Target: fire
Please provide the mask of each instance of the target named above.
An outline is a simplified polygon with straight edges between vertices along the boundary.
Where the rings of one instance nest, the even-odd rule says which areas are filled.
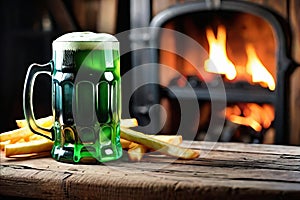
[[[217,37],[216,39],[212,29],[207,29],[206,33],[210,49],[209,56],[209,57],[205,62],[204,67],[207,72],[216,73],[225,75],[227,79],[232,80],[235,78],[237,73],[235,67],[232,62],[228,59],[226,51],[226,31],[224,26],[219,26],[217,32]]]
[[[242,125],[249,126],[255,130],[255,131],[259,132],[264,128],[268,128],[270,127],[275,115],[274,112],[274,108],[270,105],[266,104],[260,105],[253,103],[247,103],[242,106],[240,106],[234,105],[234,106],[226,108],[225,113],[226,118],[234,123]]]
[[[253,46],[254,45],[248,44],[246,46],[246,50],[248,58],[248,61],[246,65],[246,69],[249,74],[252,75],[252,81],[255,83],[260,83],[261,86],[265,87],[267,86],[270,90],[274,91],[275,89],[275,83],[274,79],[267,69],[265,68],[259,59],[257,55]]]
[[[247,61],[246,66],[243,67],[239,66],[235,66],[229,59],[227,55],[226,48],[226,30],[224,26],[219,26],[217,30],[217,37],[214,36],[213,30],[209,28],[206,30],[206,34],[209,45],[209,57],[204,63],[204,69],[208,72],[220,74],[224,74],[228,80],[234,80],[238,75],[241,79],[245,79],[245,71],[248,77],[249,75],[249,83],[252,76],[252,83],[259,83],[263,87],[269,88],[271,91],[275,91],[275,81],[273,77],[268,70],[267,70],[258,57],[254,48],[253,45],[249,44],[246,45],[246,51],[248,60]]]

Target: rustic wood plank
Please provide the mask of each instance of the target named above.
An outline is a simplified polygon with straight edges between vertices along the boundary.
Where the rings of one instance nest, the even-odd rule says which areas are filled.
[[[298,188],[295,188],[295,184],[286,184],[286,188],[283,190],[283,184],[280,184],[269,182],[270,189],[265,189],[265,185],[258,181],[250,182],[252,188],[252,192],[246,187],[242,186],[246,184],[244,180],[231,181],[225,180],[218,181],[207,178],[192,180],[187,180],[186,178],[180,177],[176,174],[174,177],[164,176],[161,174],[150,174],[141,174],[119,177],[113,180],[111,178],[103,177],[100,183],[98,177],[91,175],[84,178],[80,176],[73,176],[71,177],[73,185],[67,186],[74,192],[71,197],[79,197],[84,198],[86,194],[84,190],[90,189],[88,185],[92,182],[94,194],[91,194],[88,198],[92,199],[96,197],[96,194],[101,194],[105,198],[109,197],[113,199],[130,199],[140,197],[147,199],[172,199],[176,198],[181,199],[198,199],[201,197],[209,198],[213,197],[217,198],[222,196],[226,199],[235,199],[234,195],[230,196],[231,188],[236,188],[237,194],[241,193],[241,196],[247,197],[249,198],[258,197],[263,193],[267,194],[263,197],[271,197],[275,195],[280,195],[285,192],[290,195],[296,194]],[[254,194],[253,188],[257,189]],[[284,191],[287,187],[289,191]]]
[[[130,199],[136,195],[140,197],[144,196],[153,198],[162,197],[183,197],[185,192],[192,192],[191,195],[195,195],[196,198],[202,195],[206,197],[212,197],[214,189],[220,192],[220,195],[226,195],[232,186],[243,195],[247,194],[250,197],[256,197],[253,193],[247,191],[247,186],[257,190],[258,194],[262,194],[259,192],[265,192],[267,196],[270,195],[279,195],[284,191],[291,195],[299,190],[299,184],[285,183],[270,181],[265,182],[254,180],[250,181],[243,177],[238,177],[234,180],[221,178],[223,176],[227,176],[227,171],[222,170],[213,172],[218,179],[213,179],[210,175],[200,171],[192,172],[195,175],[204,173],[200,179],[192,175],[187,177],[187,173],[182,172],[183,174],[171,170],[163,172],[151,173],[152,172],[121,174],[117,171],[108,170],[106,166],[95,166],[97,174],[93,173],[86,173],[74,171],[73,173],[63,173],[66,174],[70,174],[63,183],[64,193],[60,196],[68,199],[79,198],[95,199],[100,193],[104,198],[109,197],[115,199],[115,198]],[[45,181],[38,183],[46,194],[38,198],[52,199],[56,197],[56,193],[47,193],[46,189],[52,190],[52,188],[45,184],[48,180],[54,189],[58,192],[57,187],[61,186],[60,182],[53,181],[53,175],[44,176]],[[104,169],[105,173],[101,173],[98,169]],[[29,185],[29,187],[25,187],[29,190],[33,185]],[[104,174],[109,172],[110,172],[109,177]],[[33,197],[37,197],[37,194],[30,196]],[[207,172],[216,170],[209,169]],[[30,195],[32,193],[25,193],[26,195]],[[244,181],[248,181],[246,185]],[[23,191],[21,194],[24,195]]]
[[[130,162],[125,155],[118,161],[95,165],[70,164],[57,162],[50,158],[40,158],[27,160],[9,159],[1,157],[1,163],[0,196],[13,196],[46,199],[95,199],[101,197],[101,199],[135,199],[139,198],[148,199],[198,199],[202,198],[217,199],[221,197],[225,199],[295,199],[300,195],[300,162],[299,147],[267,145],[255,145],[235,143],[217,143],[212,150],[201,150],[207,153],[206,157],[190,160],[179,160],[169,157],[156,154],[149,154],[140,162]],[[193,148],[197,149],[210,147],[211,143],[207,142],[192,142]],[[185,146],[192,143],[184,141]]]
[[[211,150],[209,149],[224,151],[244,152],[265,154],[263,153],[272,154],[280,154],[299,155],[300,153],[300,147],[298,146],[273,145],[265,144],[255,144],[237,143],[225,142],[227,143],[217,142],[219,143],[204,141],[206,142],[196,141],[183,141],[182,145],[186,147],[197,148],[199,148],[205,150]]]
[[[28,197],[32,198],[53,199],[59,199],[59,197],[65,196],[64,191],[64,187],[61,187],[64,179],[68,177],[69,174],[61,172],[47,171],[42,169],[34,168],[28,168],[21,166],[7,166],[3,165],[5,166],[1,166],[1,181],[0,194],[7,196]]]

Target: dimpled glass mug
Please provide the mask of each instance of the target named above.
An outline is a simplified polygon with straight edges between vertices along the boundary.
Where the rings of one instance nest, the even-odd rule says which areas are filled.
[[[25,118],[31,130],[35,133],[55,141],[51,152],[52,157],[58,161],[76,163],[80,162],[85,163],[104,162],[119,159],[122,155],[122,148],[120,142],[121,91],[119,43],[117,39],[111,35],[103,33],[81,32],[66,33],[52,42],[53,55],[52,60],[48,63],[43,65],[33,64],[29,67],[25,81],[23,96]],[[41,127],[36,123],[33,110],[32,101],[33,86],[37,75],[43,73],[50,74],[52,81],[52,107],[54,119],[54,123],[51,129]]]

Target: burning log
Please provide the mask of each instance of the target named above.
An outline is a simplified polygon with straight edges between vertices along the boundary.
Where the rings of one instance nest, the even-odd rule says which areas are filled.
[[[267,104],[260,105],[255,103],[246,103],[242,104],[236,104],[232,106],[227,107],[225,110],[225,116],[229,123],[230,124],[234,124],[251,128],[254,131],[246,131],[249,132],[253,132],[252,135],[257,138],[261,138],[263,137],[263,133],[268,129],[269,129],[274,119],[275,113],[274,109],[271,105]],[[226,131],[227,136],[222,138],[226,138],[227,141],[228,139],[228,135],[234,135],[234,132],[237,132],[238,127],[236,126],[229,126],[234,128],[236,129],[231,131],[233,132],[229,134]],[[223,129],[228,131],[228,128]]]

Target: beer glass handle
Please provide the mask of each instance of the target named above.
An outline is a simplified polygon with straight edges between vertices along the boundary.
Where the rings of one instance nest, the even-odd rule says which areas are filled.
[[[32,98],[33,94],[34,83],[37,76],[37,75],[42,74],[46,74],[51,75],[51,74],[53,67],[53,63],[51,60],[49,63],[41,65],[39,64],[31,64],[29,68],[28,69],[27,74],[25,80],[23,94],[23,107],[25,118],[31,131],[36,134],[42,136],[51,140],[55,140],[54,139],[53,125],[50,129],[44,128],[38,125],[34,116]],[[51,133],[51,137],[45,134],[47,134]]]

